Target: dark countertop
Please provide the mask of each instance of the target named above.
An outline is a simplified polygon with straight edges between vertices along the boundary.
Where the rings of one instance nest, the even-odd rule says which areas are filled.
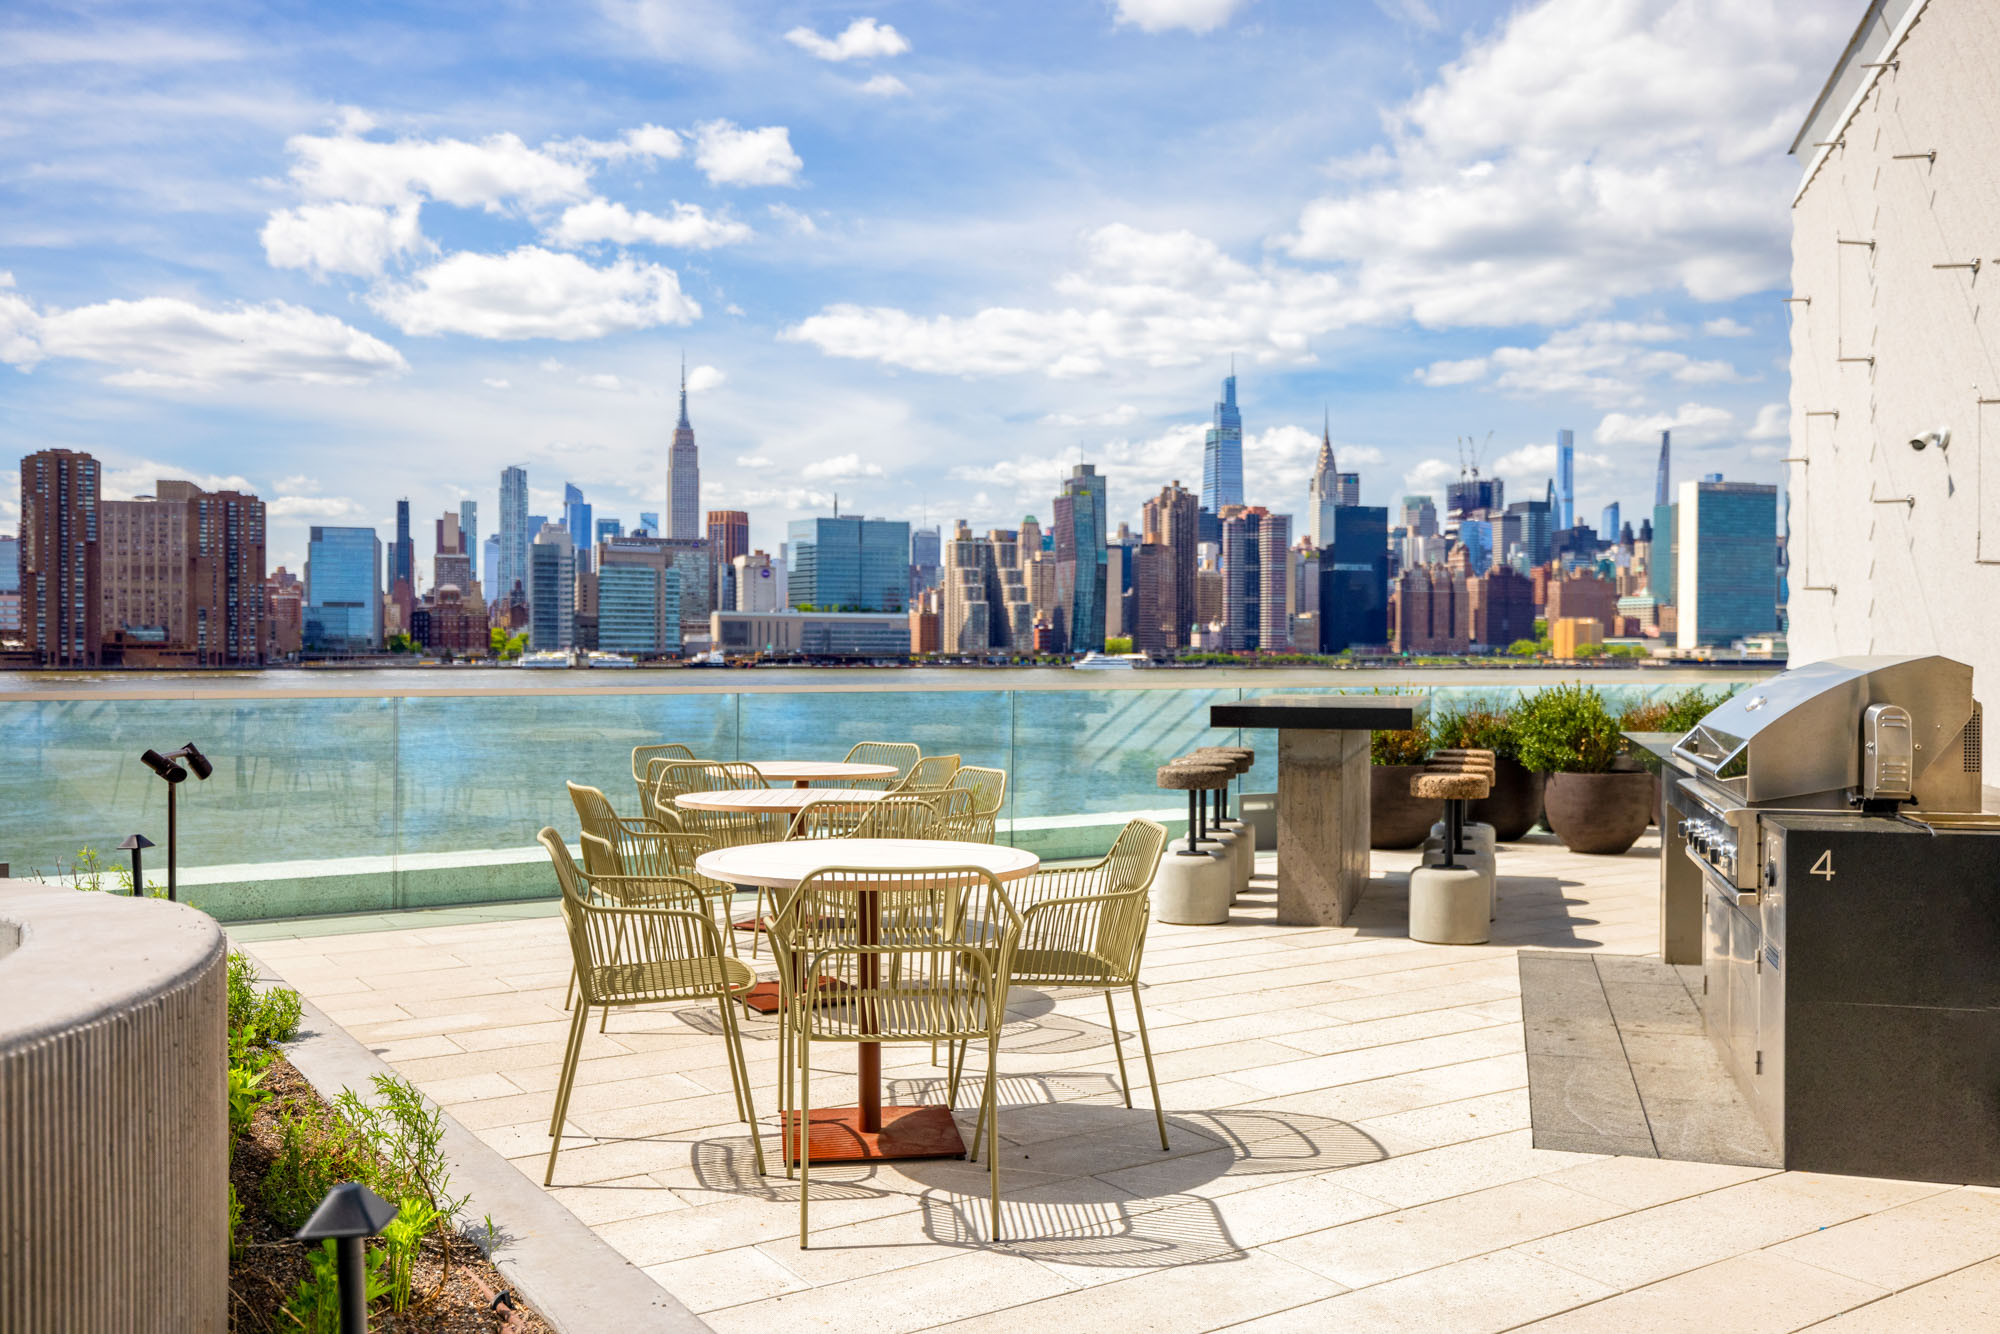
[[[1403,730],[1413,727],[1417,715],[1428,706],[1425,696],[1273,695],[1211,706],[1211,726],[1248,729],[1285,728],[1316,730]]]

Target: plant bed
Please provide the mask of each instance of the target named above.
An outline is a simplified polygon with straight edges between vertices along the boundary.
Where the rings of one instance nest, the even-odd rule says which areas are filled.
[[[371,1106],[347,1090],[331,1105],[274,1048],[297,1027],[297,993],[253,990],[247,960],[230,957],[230,1330],[246,1334],[331,1334],[339,1328],[329,1244],[310,1246],[292,1235],[333,1184],[359,1180],[387,1199],[400,1202],[401,1215],[367,1245],[370,1329],[393,1332],[550,1334],[550,1328],[518,1296],[456,1219],[464,1198],[453,1199],[441,1151],[438,1113],[404,1080],[378,1076]]]
[[[1579,684],[1549,687],[1522,701],[1514,711],[1514,729],[1522,764],[1548,776],[1542,797],[1548,825],[1571,851],[1593,854],[1622,854],[1646,831],[1653,805],[1653,778],[1648,772],[1623,770],[1625,746],[1619,726],[1596,691]]]

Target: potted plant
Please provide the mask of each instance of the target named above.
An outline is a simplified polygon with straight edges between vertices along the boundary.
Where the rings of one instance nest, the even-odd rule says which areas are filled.
[[[1677,737],[1689,731],[1706,715],[1730,696],[1728,691],[1719,691],[1712,695],[1697,686],[1692,686],[1669,698],[1656,699],[1627,707],[1618,718],[1621,732],[1645,732],[1669,734]],[[1658,812],[1658,779],[1654,778],[1654,814]]]
[[[1616,769],[1624,749],[1618,721],[1610,714],[1596,690],[1577,684],[1547,688],[1522,700],[1511,716],[1521,764],[1547,775],[1543,801],[1549,825],[1567,847],[1576,852],[1614,855],[1626,852],[1649,825],[1653,802],[1654,784],[1650,773]]]
[[[1414,728],[1404,731],[1375,731],[1371,738],[1370,847],[1378,849],[1404,849],[1419,846],[1443,811],[1442,801],[1417,799],[1411,795],[1411,779],[1422,771],[1423,763],[1431,748],[1429,719],[1418,716]]]
[[[1433,726],[1433,743],[1438,749],[1461,748],[1490,750],[1496,757],[1495,780],[1489,798],[1469,804],[1468,817],[1473,821],[1491,825],[1498,842],[1518,841],[1542,818],[1544,776],[1519,763],[1517,743],[1508,715],[1481,704],[1471,704],[1443,714]]]

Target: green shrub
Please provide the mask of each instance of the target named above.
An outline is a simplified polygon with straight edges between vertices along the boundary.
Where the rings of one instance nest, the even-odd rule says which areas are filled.
[[[241,1243],[241,1231],[243,1210],[233,1180],[227,1186],[228,1257],[232,1260],[239,1258],[242,1250]]]
[[[1597,691],[1578,684],[1547,687],[1518,702],[1511,714],[1519,761],[1530,770],[1548,773],[1596,773],[1608,771],[1624,749],[1618,721],[1609,713]]]
[[[1432,727],[1432,742],[1436,749],[1489,749],[1498,757],[1517,758],[1517,743],[1507,714],[1481,704],[1468,704],[1448,711],[1437,718]]]
[[[424,1239],[443,1217],[422,1200],[412,1196],[401,1198],[397,1217],[385,1226],[381,1234],[385,1267],[386,1285],[392,1311],[403,1311],[409,1304],[412,1273]]]
[[[1432,750],[1431,723],[1428,717],[1419,715],[1413,729],[1398,731],[1377,730],[1371,734],[1371,762],[1376,765],[1398,765],[1421,764]]]
[[[333,1113],[315,1103],[305,1103],[282,1116],[279,1124],[281,1144],[261,1184],[262,1199],[275,1220],[290,1230],[300,1226],[333,1185],[358,1180],[392,1199],[395,1192],[384,1189],[383,1174],[366,1139]]]
[[[288,1043],[296,1037],[302,1014],[303,1002],[298,992],[287,988],[273,988],[259,996],[255,1013],[255,1027],[267,1041],[275,1043]]]
[[[256,968],[245,955],[232,950],[227,957],[226,981],[227,993],[227,1022],[231,1031],[248,1027],[253,1023],[257,1007]]]
[[[468,1196],[449,1196],[450,1176],[441,1145],[443,1132],[441,1111],[427,1101],[410,1081],[399,1076],[375,1075],[372,1082],[378,1100],[374,1105],[364,1102],[351,1088],[342,1091],[334,1107],[379,1164],[377,1192],[391,1199],[415,1198],[421,1200],[437,1219],[448,1222],[460,1212]]]
[[[1730,697],[1727,690],[1718,690],[1711,694],[1698,686],[1688,688],[1669,698],[1651,700],[1628,708],[1619,716],[1621,730],[1661,732],[1681,734],[1689,730],[1711,711]]]
[[[339,1292],[334,1242],[330,1239],[308,1252],[312,1275],[302,1281],[281,1312],[296,1328],[310,1334],[337,1334],[340,1329]],[[372,1248],[365,1252],[365,1302],[370,1305],[390,1290],[383,1252]]]
[[[260,1086],[268,1073],[268,1069],[254,1071],[245,1064],[232,1063],[228,1069],[228,1121],[232,1138],[239,1136],[249,1129],[256,1110],[271,1098],[271,1093]]]

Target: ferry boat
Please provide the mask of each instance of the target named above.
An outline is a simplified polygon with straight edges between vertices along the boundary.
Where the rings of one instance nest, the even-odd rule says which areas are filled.
[[[595,669],[632,669],[637,667],[636,659],[628,655],[602,651],[592,651],[585,657],[582,666]]]
[[[560,650],[526,652],[515,662],[517,667],[525,669],[566,669],[572,665],[571,652]]]
[[[1122,655],[1111,655],[1091,650],[1081,658],[1070,664],[1073,669],[1082,670],[1133,670],[1143,665],[1146,660],[1143,655],[1134,654]]]

